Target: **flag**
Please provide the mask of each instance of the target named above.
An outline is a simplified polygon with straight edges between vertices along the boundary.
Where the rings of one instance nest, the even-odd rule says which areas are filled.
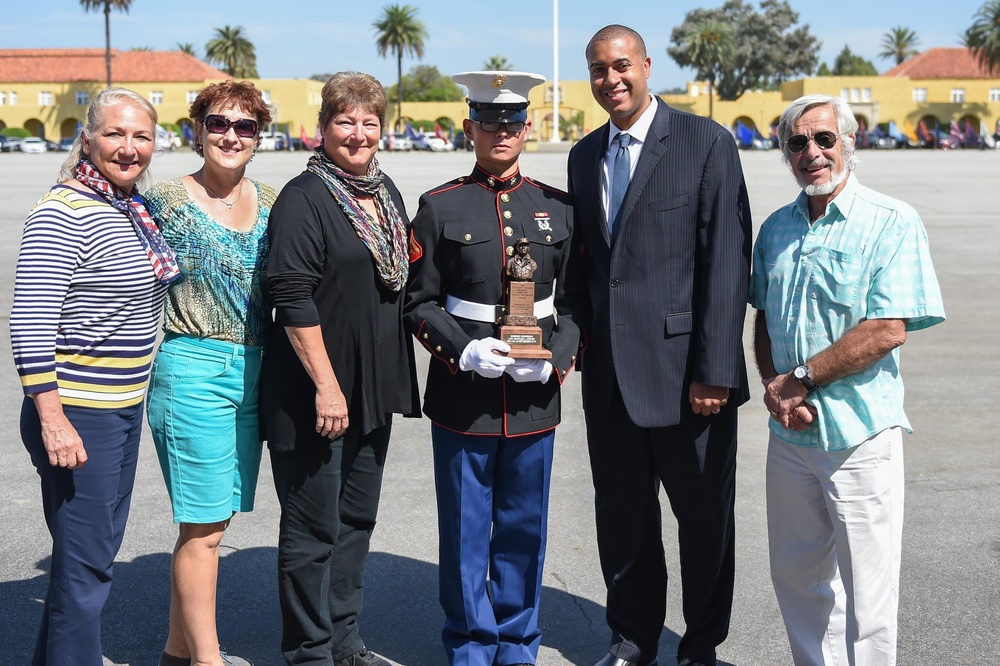
[[[753,131],[742,123],[738,121],[737,126],[737,135],[739,140],[743,147],[751,147],[753,143]]]
[[[979,147],[980,143],[980,136],[975,131],[972,126],[971,121],[967,118],[965,121],[965,139],[966,147]]]
[[[447,137],[445,136],[444,132],[439,123],[435,122],[435,137],[443,140],[447,141]]]
[[[963,135],[956,120],[951,120],[949,128],[949,133],[957,142],[959,147],[963,146],[965,142]]]
[[[300,139],[304,148],[310,150],[314,149],[315,147],[319,145],[319,142],[309,138],[304,127],[300,125]]]
[[[422,149],[427,149],[427,145],[423,135],[417,132],[408,121],[405,127],[405,135],[412,140],[415,147],[418,147]]]
[[[925,123],[923,119],[920,119],[918,126],[918,136],[921,141],[930,142],[932,143],[932,139],[927,128]]]
[[[185,123],[181,125],[183,139],[190,144],[194,139],[193,131],[191,125]]]

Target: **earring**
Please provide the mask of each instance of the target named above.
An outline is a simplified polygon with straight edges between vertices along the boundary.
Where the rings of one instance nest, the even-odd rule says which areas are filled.
[[[255,156],[257,151],[256,152],[256,149],[252,152],[250,160],[252,162]]]
[[[203,144],[200,142],[196,142],[195,145],[195,150],[200,153],[203,149]]]

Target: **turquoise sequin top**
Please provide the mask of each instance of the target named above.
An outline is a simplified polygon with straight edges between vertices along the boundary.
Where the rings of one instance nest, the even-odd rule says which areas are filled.
[[[166,300],[164,331],[252,346],[264,346],[267,342],[271,320],[270,307],[266,301],[264,287],[269,251],[267,229],[268,217],[277,193],[269,185],[250,180],[257,191],[258,205],[257,223],[247,231],[234,230],[215,221],[192,201],[181,179],[177,178],[157,184],[144,194],[147,208],[160,226],[163,235],[176,255],[183,276],[169,287]]]

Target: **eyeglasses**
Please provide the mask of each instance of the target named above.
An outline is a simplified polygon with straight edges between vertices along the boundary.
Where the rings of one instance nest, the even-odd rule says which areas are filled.
[[[230,128],[233,128],[237,136],[244,138],[252,138],[256,136],[258,128],[258,124],[255,120],[244,118],[235,121],[231,121],[224,116],[212,114],[207,116],[204,121],[204,125],[207,131],[214,134],[226,134]]]
[[[838,134],[832,131],[825,130],[817,132],[811,136],[803,134],[793,135],[786,140],[785,144],[789,152],[795,154],[803,152],[807,147],[811,139],[821,150],[828,150],[834,147],[838,140]]]
[[[525,127],[526,123],[522,121],[516,122],[478,121],[481,127],[484,132],[498,132],[502,125],[505,132],[509,134],[519,134]]]

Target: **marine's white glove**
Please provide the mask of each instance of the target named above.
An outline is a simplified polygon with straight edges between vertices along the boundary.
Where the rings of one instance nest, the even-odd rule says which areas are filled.
[[[498,378],[503,374],[506,367],[515,363],[515,359],[493,353],[493,349],[506,353],[510,351],[509,345],[502,341],[491,337],[470,341],[459,359],[459,366],[461,370],[474,372],[486,378]]]
[[[504,370],[508,374],[517,382],[521,383],[538,381],[545,384],[550,378],[553,368],[550,362],[544,359],[515,359],[514,363],[507,366]]]

